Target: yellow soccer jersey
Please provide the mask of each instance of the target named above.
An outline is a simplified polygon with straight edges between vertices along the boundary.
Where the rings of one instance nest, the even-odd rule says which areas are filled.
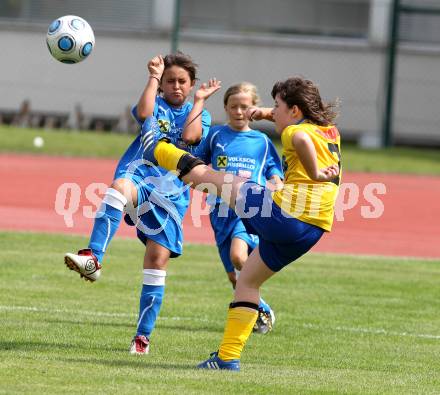
[[[334,213],[334,207],[338,191],[341,174],[340,157],[340,134],[335,126],[324,127],[308,123],[288,126],[282,133],[281,137],[283,149],[284,183],[283,189],[274,193],[273,198],[274,202],[290,215],[304,222],[315,225],[327,231],[331,231]],[[307,133],[310,137],[316,150],[319,169],[338,163],[340,168],[340,175],[331,182],[323,182],[313,181],[308,175],[299,159],[293,143],[293,136],[300,131]]]

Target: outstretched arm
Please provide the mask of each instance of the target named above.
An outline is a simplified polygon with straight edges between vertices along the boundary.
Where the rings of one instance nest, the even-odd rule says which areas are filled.
[[[333,164],[325,168],[319,169],[316,150],[311,138],[304,132],[298,131],[293,137],[293,144],[297,152],[298,156],[308,175],[312,180],[316,181],[327,182],[332,180],[339,175],[339,168],[337,164]]]
[[[272,108],[262,107],[249,107],[246,113],[247,118],[251,121],[265,120],[274,121],[272,115]]]
[[[193,107],[190,112],[185,123],[184,128],[182,135],[182,139],[188,144],[195,144],[199,142],[202,136],[202,114],[204,107],[205,101],[213,94],[218,91],[221,87],[221,81],[218,81],[214,78],[210,79],[208,83],[203,83],[200,87],[195,94],[194,99]]]
[[[161,55],[159,55],[154,57],[149,61],[147,66],[149,73],[149,78],[146,87],[142,93],[137,105],[137,117],[143,120],[148,117],[153,115],[156,97],[164,69],[164,61]]]

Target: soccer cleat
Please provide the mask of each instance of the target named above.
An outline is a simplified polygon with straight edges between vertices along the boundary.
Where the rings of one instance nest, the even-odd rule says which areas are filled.
[[[158,142],[162,140],[169,140],[165,134],[161,132],[156,117],[151,116],[146,118],[142,126],[141,131],[141,142],[143,149],[143,158],[148,161],[153,165],[157,165],[157,161],[154,156],[154,150]]]
[[[139,355],[149,354],[149,340],[146,336],[140,335],[142,336],[138,336],[134,337],[131,343],[130,348],[129,350],[130,354]]]
[[[255,333],[265,334],[271,331],[275,322],[275,315],[272,309],[269,310],[271,311],[266,311],[261,308],[259,308],[259,310],[257,320],[254,326],[253,331]]]
[[[210,354],[210,358],[196,366],[198,369],[219,370],[227,370],[240,371],[240,360],[238,359],[233,360],[229,361],[224,361],[218,357],[218,351],[217,351]]]
[[[78,272],[83,279],[93,282],[99,279],[101,272],[101,266],[96,257],[93,253],[91,249],[83,249],[79,251],[78,250],[78,254],[66,253],[64,259],[66,266],[71,270]]]

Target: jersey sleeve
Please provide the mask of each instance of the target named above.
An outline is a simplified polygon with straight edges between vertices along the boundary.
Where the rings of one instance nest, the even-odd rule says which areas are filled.
[[[139,125],[140,127],[144,123],[145,119],[140,118],[138,115],[137,108],[137,104],[132,107],[131,113],[133,117]],[[156,97],[155,104],[153,112],[153,116],[157,116],[158,108],[158,99],[161,97],[157,96]]]
[[[213,140],[215,137],[215,133],[216,127],[212,127],[214,128],[210,128],[208,133],[206,137],[201,139],[201,141],[195,149],[194,154],[196,156],[201,159],[206,163],[204,164],[209,164],[213,161],[211,161],[212,153]]]
[[[282,179],[284,178],[281,161],[276,149],[274,145],[271,140],[267,137],[268,145],[268,152],[267,159],[264,171],[266,179],[270,179],[272,176],[277,175]]]

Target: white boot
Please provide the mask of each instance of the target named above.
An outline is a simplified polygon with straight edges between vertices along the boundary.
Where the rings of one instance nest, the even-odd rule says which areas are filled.
[[[98,261],[96,257],[92,252],[91,249],[85,249],[78,251],[78,254],[66,253],[64,259],[65,264],[70,270],[74,270],[80,274],[81,278],[83,277],[87,280],[93,282],[99,279],[101,272],[101,265]]]

